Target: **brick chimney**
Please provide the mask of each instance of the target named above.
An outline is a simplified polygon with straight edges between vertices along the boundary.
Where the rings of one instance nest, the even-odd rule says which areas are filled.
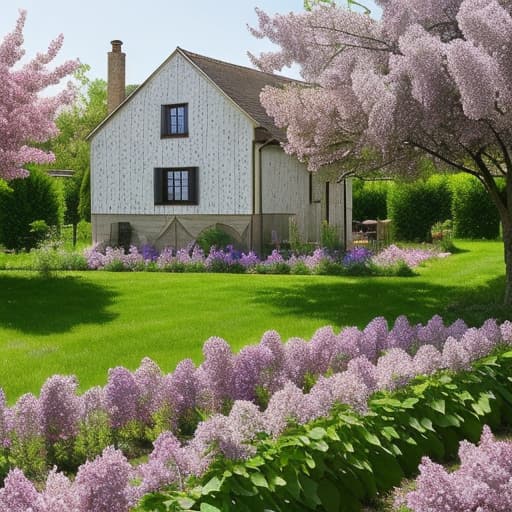
[[[111,41],[112,51],[108,53],[108,74],[107,97],[107,105],[109,115],[125,98],[125,60],[126,54],[121,51],[122,41],[118,40]]]

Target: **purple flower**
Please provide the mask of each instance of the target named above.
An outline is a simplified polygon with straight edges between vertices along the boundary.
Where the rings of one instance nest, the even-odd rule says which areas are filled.
[[[243,348],[235,358],[233,366],[233,385],[231,397],[237,400],[255,400],[257,396],[257,388],[263,386],[265,373],[270,373],[274,358],[273,354],[267,347],[261,345],[249,345]]]
[[[0,491],[0,512],[44,512],[39,502],[40,496],[33,484],[26,478],[21,470],[12,468],[9,472],[4,482],[4,486]]]
[[[378,388],[383,389],[392,390],[407,385],[415,375],[413,361],[411,357],[402,348],[392,348],[377,360],[377,374]]]
[[[471,358],[464,346],[463,343],[458,341],[454,338],[449,337],[444,344],[442,353],[443,361],[443,366],[454,371],[466,370],[470,368],[470,362]]]
[[[376,361],[377,355],[387,348],[387,340],[389,333],[389,329],[387,321],[384,317],[376,317],[367,325],[363,332],[364,336],[364,340],[362,342],[362,352],[367,356],[370,361]]]
[[[75,483],[75,487],[79,500],[81,511],[96,512],[128,512],[129,504],[128,486],[133,474],[133,469],[121,451],[117,450],[112,447],[106,447],[101,456],[92,461],[88,461],[78,469]]]
[[[141,366],[134,372],[134,379],[138,389],[139,395],[139,400],[138,404],[139,410],[139,420],[147,424],[150,423],[153,414],[159,410],[163,405],[162,386],[162,373],[158,365],[152,360],[146,357],[141,362]]]
[[[77,381],[75,377],[70,377],[55,375],[45,381],[41,391],[40,403],[42,418],[42,426],[47,440],[53,442],[63,439],[68,439],[74,437],[77,432],[78,423],[82,415],[81,406],[81,401],[77,395]]]
[[[42,492],[39,500],[41,504],[42,511],[47,512],[74,512],[81,511],[79,498],[76,492],[75,487],[69,479],[63,473],[59,473],[55,468],[48,475],[45,488]]]
[[[309,344],[304,340],[300,338],[290,338],[285,346],[285,371],[287,378],[297,386],[302,387],[304,384],[304,380],[307,374],[311,372],[312,367],[310,349]]]
[[[213,411],[221,411],[225,401],[230,399],[232,395],[234,357],[231,351],[229,344],[223,339],[216,337],[211,337],[205,343],[203,347],[203,353],[205,360],[199,368],[197,373],[201,387],[200,396],[201,404],[205,409]]]
[[[43,427],[41,405],[38,399],[33,395],[29,393],[21,396],[13,407],[8,411],[7,422],[9,431],[14,434],[16,438],[23,440],[29,440],[35,437],[42,436],[44,432]]]
[[[139,404],[141,399],[140,391],[135,379],[131,372],[125,368],[121,367],[117,367],[109,370],[108,381],[105,390],[109,411],[111,412],[111,423],[114,428],[119,428],[124,426],[130,422],[138,419]]]
[[[387,348],[400,348],[404,350],[409,350],[418,337],[417,328],[411,325],[408,320],[404,315],[399,315],[396,319],[393,327],[389,334],[386,342]]]
[[[356,265],[364,265],[368,263],[372,256],[372,252],[366,248],[360,247],[354,247],[345,253],[342,261],[344,266],[348,267]]]
[[[436,347],[432,345],[423,345],[418,350],[413,359],[415,373],[421,375],[421,374],[430,375],[440,370],[443,366],[443,359],[442,355]]]

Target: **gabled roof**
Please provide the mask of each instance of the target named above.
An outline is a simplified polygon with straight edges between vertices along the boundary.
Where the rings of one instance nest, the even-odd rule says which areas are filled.
[[[293,84],[307,85],[299,81],[214,59],[191,52],[178,47],[149,77],[90,133],[87,138],[92,137],[113,116],[139,92],[150,79],[178,53],[187,59],[191,64],[197,68],[258,125],[268,131],[272,137],[281,142],[286,140],[285,130],[277,128],[261,104],[259,98],[262,89],[266,86],[270,86],[278,88]]]

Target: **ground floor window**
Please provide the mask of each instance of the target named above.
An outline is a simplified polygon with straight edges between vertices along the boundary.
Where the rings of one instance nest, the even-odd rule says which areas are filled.
[[[193,167],[187,168],[159,168],[155,169],[155,204],[198,204],[198,189],[197,168]]]

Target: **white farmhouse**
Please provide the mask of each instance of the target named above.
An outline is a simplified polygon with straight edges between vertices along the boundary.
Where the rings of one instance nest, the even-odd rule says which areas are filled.
[[[228,231],[240,248],[260,251],[267,245],[288,240],[290,219],[295,220],[304,241],[319,242],[321,221],[326,220],[337,228],[341,243],[348,245],[351,231],[351,182],[328,181],[319,174],[312,175],[297,159],[285,153],[280,145],[285,139],[284,132],[276,128],[259,102],[260,91],[267,85],[283,87],[293,80],[201,56],[179,48],[130,96],[124,100],[124,58],[120,41],[113,41],[109,59],[109,116],[91,133],[91,182],[93,242],[116,245],[124,235],[137,245],[149,243],[159,247],[183,247],[207,228],[215,226]]]

